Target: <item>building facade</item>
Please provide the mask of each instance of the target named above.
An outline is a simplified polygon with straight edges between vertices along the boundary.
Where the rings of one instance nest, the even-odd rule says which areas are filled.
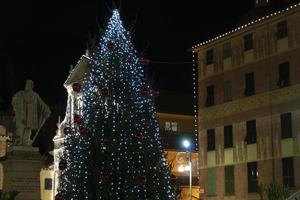
[[[198,175],[199,170],[198,159],[198,154],[195,149],[195,147],[191,147],[192,173],[192,183],[190,186],[190,169],[188,165],[187,158],[186,150],[182,147],[182,143],[184,140],[188,140],[193,144],[195,140],[194,127],[194,116],[178,114],[164,113],[158,112],[157,116],[159,124],[161,136],[162,136],[164,148],[167,156],[168,162],[172,167],[172,174],[176,175],[177,179],[177,186],[180,190],[180,194],[178,196],[180,200],[190,200],[190,194],[189,190],[191,185],[193,199],[199,199],[199,186]]]
[[[300,59],[300,4],[286,1],[284,7],[253,20],[248,21],[237,28],[208,41],[193,46],[193,53],[197,54],[198,64],[198,86],[199,142],[200,187],[204,187],[204,195],[206,199],[259,199],[258,190],[260,184],[275,183],[279,185],[288,187],[292,193],[300,189]],[[256,1],[256,7],[266,6],[273,1]]]

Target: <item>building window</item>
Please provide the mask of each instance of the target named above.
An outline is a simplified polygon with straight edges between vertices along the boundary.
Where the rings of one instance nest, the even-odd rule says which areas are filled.
[[[206,65],[214,64],[213,63],[213,49],[206,51]]]
[[[171,122],[171,131],[173,132],[177,132],[177,122]]]
[[[256,192],[257,192],[258,179],[257,162],[249,162],[251,163],[247,163],[248,175],[248,191],[249,193]]]
[[[253,34],[251,33],[244,36],[244,49],[245,51],[253,49]]]
[[[284,186],[289,187],[295,187],[294,178],[294,164],[293,157],[288,157],[290,158],[282,158],[282,164],[283,178],[283,182]]]
[[[207,195],[210,196],[215,196],[216,194],[216,168],[209,168],[208,171],[208,188]]]
[[[256,120],[249,120],[251,121],[247,121],[246,124],[246,132],[247,130],[246,137],[246,143],[248,144],[252,144],[256,143]]]
[[[223,46],[223,59],[225,59],[231,57],[232,55],[231,43],[229,41],[227,44],[226,42]]]
[[[50,178],[46,178],[44,179],[45,183],[44,181],[45,186],[45,190],[52,190],[52,179]]]
[[[224,126],[224,148],[229,148],[233,147],[233,132],[232,125],[226,125],[228,126]]]
[[[286,37],[288,36],[287,25],[287,21],[281,21],[283,22],[279,22],[277,25],[277,39],[281,39]]]
[[[232,100],[232,86],[231,81],[227,80],[225,81],[224,82],[224,102],[227,102]]]
[[[279,75],[278,86],[281,87],[285,87],[290,85],[290,81],[289,78],[290,74],[289,69],[289,62],[286,62],[279,65]]]
[[[235,190],[234,183],[234,166],[225,166],[225,194],[228,195],[234,195]]]
[[[244,95],[247,96],[251,96],[255,94],[255,87],[254,76],[254,72],[250,72],[252,73],[247,73],[245,76],[245,88]]]
[[[291,138],[292,136],[292,118],[291,113],[285,113],[280,115],[281,123],[281,138],[283,139],[287,138]]]
[[[215,129],[208,129],[207,132],[207,151],[214,151],[215,149]]]
[[[207,107],[215,105],[214,104],[214,85],[209,85],[211,86],[207,86],[207,94],[206,105]]]
[[[165,131],[171,131],[171,123],[169,122],[165,122]]]

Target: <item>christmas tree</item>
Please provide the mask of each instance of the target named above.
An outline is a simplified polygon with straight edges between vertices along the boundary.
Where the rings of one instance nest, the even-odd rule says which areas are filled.
[[[65,149],[59,167],[61,171],[59,192],[55,199],[74,200],[82,200],[86,199],[93,200],[99,199],[108,200],[164,200],[175,199],[174,190],[162,146],[155,110],[154,99],[155,94],[145,79],[143,65],[148,64],[148,60],[138,55],[131,42],[131,35],[123,26],[118,10],[113,10],[105,32],[100,39],[98,46],[89,57],[91,68],[87,74],[83,85],[76,84],[73,86],[74,92],[82,93],[82,105],[74,105],[79,108],[72,121],[65,130],[66,136]]]

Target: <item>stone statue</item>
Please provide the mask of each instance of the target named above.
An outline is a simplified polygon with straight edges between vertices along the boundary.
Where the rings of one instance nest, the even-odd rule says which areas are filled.
[[[12,104],[15,114],[15,120],[17,131],[16,129],[16,134],[19,139],[20,140],[16,140],[16,145],[31,146],[37,136],[40,129],[44,123],[51,113],[49,108],[40,97],[37,93],[33,91],[34,84],[32,80],[26,80],[25,90],[20,91],[15,94],[12,99]],[[32,138],[32,134],[35,136]]]

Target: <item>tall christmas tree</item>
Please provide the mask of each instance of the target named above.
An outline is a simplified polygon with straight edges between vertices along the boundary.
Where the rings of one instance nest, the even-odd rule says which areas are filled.
[[[155,94],[145,79],[142,65],[147,64],[148,60],[138,55],[131,42],[130,34],[123,26],[118,10],[113,10],[112,16],[109,20],[105,33],[101,38],[97,48],[90,57],[91,70],[87,74],[83,85],[74,85],[74,92],[81,92],[83,104],[78,111],[69,125],[66,129],[66,138],[64,154],[59,165],[61,170],[59,193],[56,195],[56,199],[73,200],[94,200],[98,199],[109,200],[175,200],[174,190],[170,178],[169,170],[164,155],[155,111],[154,100]]]

